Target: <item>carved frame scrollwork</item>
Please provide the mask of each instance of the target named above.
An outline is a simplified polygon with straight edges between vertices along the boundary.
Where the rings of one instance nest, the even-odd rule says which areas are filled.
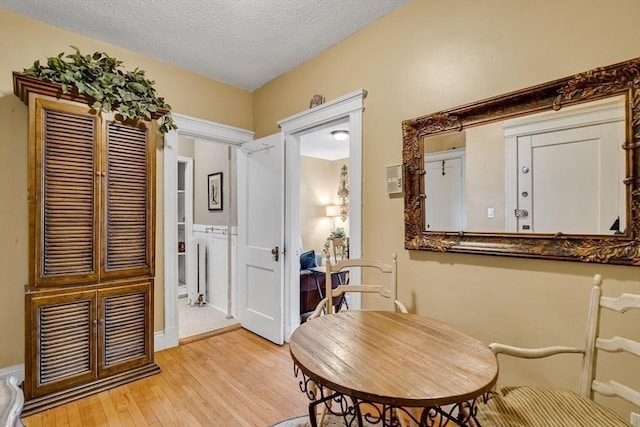
[[[403,121],[403,161],[405,248],[409,250],[420,250],[513,256],[585,262],[633,265],[640,265],[640,159],[638,150],[640,146],[640,57],[628,61],[592,70],[572,76],[433,114]],[[624,235],[609,236],[593,235],[536,234],[459,232],[441,232],[425,231],[424,162],[423,138],[447,132],[461,131],[470,127],[548,110],[558,110],[566,106],[624,94],[626,101],[627,118],[626,127],[626,143],[622,146],[626,150],[627,175],[624,181],[627,187],[628,226]]]

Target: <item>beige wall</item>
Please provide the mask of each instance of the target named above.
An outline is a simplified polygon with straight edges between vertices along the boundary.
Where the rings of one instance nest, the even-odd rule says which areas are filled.
[[[172,111],[246,129],[252,128],[252,95],[248,92],[212,80],[199,75],[110,45],[86,38],[0,9],[0,140],[0,193],[2,200],[0,204],[0,286],[2,290],[0,301],[0,367],[11,366],[22,362],[24,358],[24,286],[27,282],[28,253],[27,156],[27,107],[13,94],[12,71],[20,71],[31,66],[35,60],[71,51],[70,45],[75,45],[84,53],[104,51],[122,61],[127,69],[138,67],[146,71],[149,79],[155,80],[158,93],[173,107]],[[154,329],[160,332],[164,327],[162,206],[163,202],[163,159],[162,144],[159,140],[157,167],[157,214],[155,319]]]
[[[434,153],[453,149],[457,149],[466,147],[466,131],[459,132],[455,132],[436,135],[423,139],[423,149],[425,154],[430,153]]]
[[[186,157],[190,158],[194,158],[195,142],[193,138],[187,137],[178,134],[178,156]]]
[[[466,231],[491,232],[501,232],[506,230],[506,220],[505,216],[506,206],[505,147],[504,134],[501,122],[466,129],[466,162],[465,187],[467,226]],[[487,208],[494,208],[495,218],[487,218]]]
[[[363,256],[388,259],[390,252],[397,252],[399,259],[399,298],[413,311],[448,322],[488,343],[497,340],[523,345],[559,344],[582,345],[591,277],[596,272],[604,274],[606,294],[640,290],[639,268],[489,256],[407,251],[403,248],[403,199],[387,197],[383,180],[379,179],[386,165],[402,162],[401,121],[639,56],[640,50],[639,2],[635,0],[597,1],[569,0],[512,1],[504,0],[415,0],[406,6],[371,25],[299,67],[254,92],[254,120],[257,138],[277,131],[276,121],[305,109],[313,93],[321,93],[329,100],[360,88],[366,89],[364,121]],[[566,357],[548,363],[535,361],[502,364],[502,378],[509,383],[554,383],[576,388],[577,369],[567,369],[577,359]],[[629,372],[638,373],[640,366],[629,361],[616,367],[606,361],[605,370],[616,371],[622,382],[640,382],[640,377],[630,378]],[[640,339],[640,318],[636,317],[627,323],[626,334]]]
[[[236,183],[235,172],[235,168],[232,172],[229,167],[228,150],[227,145],[201,140],[196,140],[194,146],[194,182],[193,186],[194,192],[194,196],[193,200],[194,204],[194,224],[200,224],[216,226],[227,226],[228,216],[231,212],[231,205],[230,200],[236,200],[235,191],[231,191],[230,183]],[[223,197],[223,209],[210,211],[208,208],[208,175],[222,171]],[[233,226],[238,223],[233,213],[230,219]],[[233,177],[230,175],[233,171]]]
[[[339,178],[341,169],[344,164],[348,164],[348,159],[344,159],[333,161],[301,156],[300,161],[300,218],[301,236],[303,248],[307,250],[312,249],[321,254],[325,241],[333,226],[332,218],[326,217],[325,206],[332,204],[338,204],[337,192],[339,187]],[[335,227],[343,227],[348,234],[348,222],[343,222],[340,218],[336,218]]]
[[[236,199],[237,187],[236,168],[229,168],[229,164],[234,165],[236,161],[236,149],[231,150],[231,163],[228,159],[228,148],[225,144],[179,136],[178,143],[178,156],[193,158],[193,223],[198,224],[217,226],[227,226],[227,218],[230,214],[231,226],[237,225],[237,214],[235,210],[235,203],[229,202]],[[208,211],[208,174],[223,172],[223,210]]]
[[[162,63],[0,10],[0,172],[4,179],[0,180],[0,284],[3,288],[0,304],[0,367],[23,361],[23,286],[27,280],[27,219],[26,168],[27,108],[12,94],[11,72],[29,66],[34,60],[69,50],[72,43],[84,51],[105,50],[131,67],[142,67],[157,84],[157,90],[178,112],[256,131],[256,138],[278,132],[276,121],[306,109],[312,94],[321,93],[329,100],[362,87],[370,92],[365,100],[364,129],[363,246],[364,256],[388,259],[391,251],[399,255],[399,297],[413,311],[449,322],[487,342],[498,340],[524,345],[565,344],[582,345],[591,275],[599,271],[606,279],[606,294],[639,290],[638,268],[511,258],[408,251],[403,249],[403,199],[387,197],[383,176],[386,165],[401,162],[401,121],[637,56],[640,51],[639,2],[635,0],[550,0],[528,1],[490,0],[416,0],[251,94]],[[502,364],[504,382],[529,383],[551,382],[575,388],[577,369],[567,369],[571,357],[557,361]],[[156,330],[162,330],[161,257],[157,257]],[[638,372],[630,360],[615,367],[605,358],[605,370],[617,372],[624,382],[632,381],[627,372]],[[640,320],[637,316],[625,334],[638,338]],[[158,253],[162,253],[162,213],[158,213]],[[158,151],[158,177],[162,176],[162,150]],[[158,204],[162,206],[162,179],[158,179]],[[614,321],[606,321],[604,329],[610,328]]]
[[[331,219],[325,216],[325,205],[333,204],[332,195],[334,191],[333,168],[332,162],[326,160],[309,157],[300,156],[300,230],[302,246],[305,250],[313,250],[321,254],[324,242],[331,230],[332,224]]]

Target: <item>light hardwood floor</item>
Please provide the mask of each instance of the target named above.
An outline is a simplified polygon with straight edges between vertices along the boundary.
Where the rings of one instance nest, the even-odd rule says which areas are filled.
[[[240,329],[156,353],[155,360],[162,369],[162,373],[22,419],[27,427],[122,426],[185,426],[194,427],[225,426],[264,427],[286,418],[307,413],[307,399],[300,390],[293,373],[293,365],[287,345],[277,346],[243,329]]]

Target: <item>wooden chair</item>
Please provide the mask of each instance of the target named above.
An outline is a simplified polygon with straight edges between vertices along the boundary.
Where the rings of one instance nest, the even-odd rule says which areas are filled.
[[[348,238],[342,238],[338,239],[333,239],[332,244],[334,259],[337,263],[339,259],[340,260],[348,259]]]
[[[340,272],[347,269],[356,268],[369,268],[374,269],[389,275],[389,282],[387,285],[377,284],[354,284],[350,283],[338,286],[334,288],[330,280],[325,280],[325,295],[309,318],[310,319],[316,318],[324,313],[331,314],[335,312],[334,304],[327,304],[327,301],[335,301],[335,297],[341,297],[348,293],[356,292],[361,293],[375,293],[385,298],[392,300],[395,308],[401,312],[406,313],[408,312],[406,308],[397,298],[397,255],[394,253],[392,257],[392,263],[388,264],[378,260],[366,259],[348,259],[332,264],[330,258],[326,256],[326,277],[331,277],[331,273]]]
[[[602,309],[612,310],[622,314],[631,309],[640,309],[640,295],[624,294],[616,298],[602,296],[601,284],[602,280],[601,275],[595,275],[593,280],[594,286],[592,290],[585,348],[580,348],[556,346],[536,349],[526,349],[495,343],[489,345],[494,353],[530,359],[536,359],[562,353],[576,353],[582,355],[583,363],[579,393],[566,390],[540,387],[521,386],[517,387],[502,387],[500,391],[493,394],[485,404],[480,404],[477,413],[477,420],[482,427],[521,427],[528,426],[589,427],[612,427],[629,425],[622,418],[612,411],[593,401],[595,393],[610,397],[620,397],[640,407],[640,392],[632,389],[616,381],[603,381],[595,379],[597,357],[599,351],[618,353],[624,352],[640,357],[640,342],[617,336],[606,338],[598,336]],[[634,426],[640,426],[640,415],[632,413],[631,422]],[[640,372],[628,373],[637,385]]]
[[[341,305],[346,293],[354,292],[365,293],[376,293],[383,297],[393,301],[394,308],[403,313],[408,313],[407,309],[397,298],[397,255],[394,253],[392,257],[392,263],[388,264],[378,260],[364,259],[345,259],[332,264],[330,256],[326,256],[326,265],[325,296],[317,306],[313,313],[309,316],[308,320],[316,318],[324,314],[330,315],[336,312],[336,308],[333,305],[333,301],[339,300]],[[353,268],[370,268],[389,276],[389,283],[385,285],[379,284],[372,285],[354,284],[347,282],[336,287],[332,287],[332,281],[330,280],[332,273],[340,272]],[[321,426],[326,414],[327,406],[321,405],[321,412],[318,416],[318,425]],[[401,427],[407,427],[404,418],[398,415],[398,419]],[[331,408],[331,400],[326,404]]]

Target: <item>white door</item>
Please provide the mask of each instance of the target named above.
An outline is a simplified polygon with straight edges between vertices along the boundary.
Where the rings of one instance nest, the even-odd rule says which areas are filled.
[[[426,209],[425,226],[427,231],[460,231],[465,229],[464,186],[464,149],[460,150],[449,150],[453,153],[441,153],[427,154],[425,164],[425,197]]]
[[[518,138],[518,198],[519,208],[527,210],[528,215],[518,218],[519,231],[540,233],[593,234],[612,234],[611,227],[617,221],[624,227],[625,222],[624,165],[624,153],[621,147],[624,137],[623,121],[523,136]],[[567,215],[555,215],[560,211]]]
[[[284,261],[283,257],[284,231],[284,150],[281,134],[275,134],[270,136],[243,144],[238,154],[238,267],[240,307],[240,319],[243,327],[277,344],[283,344],[283,283]]]

